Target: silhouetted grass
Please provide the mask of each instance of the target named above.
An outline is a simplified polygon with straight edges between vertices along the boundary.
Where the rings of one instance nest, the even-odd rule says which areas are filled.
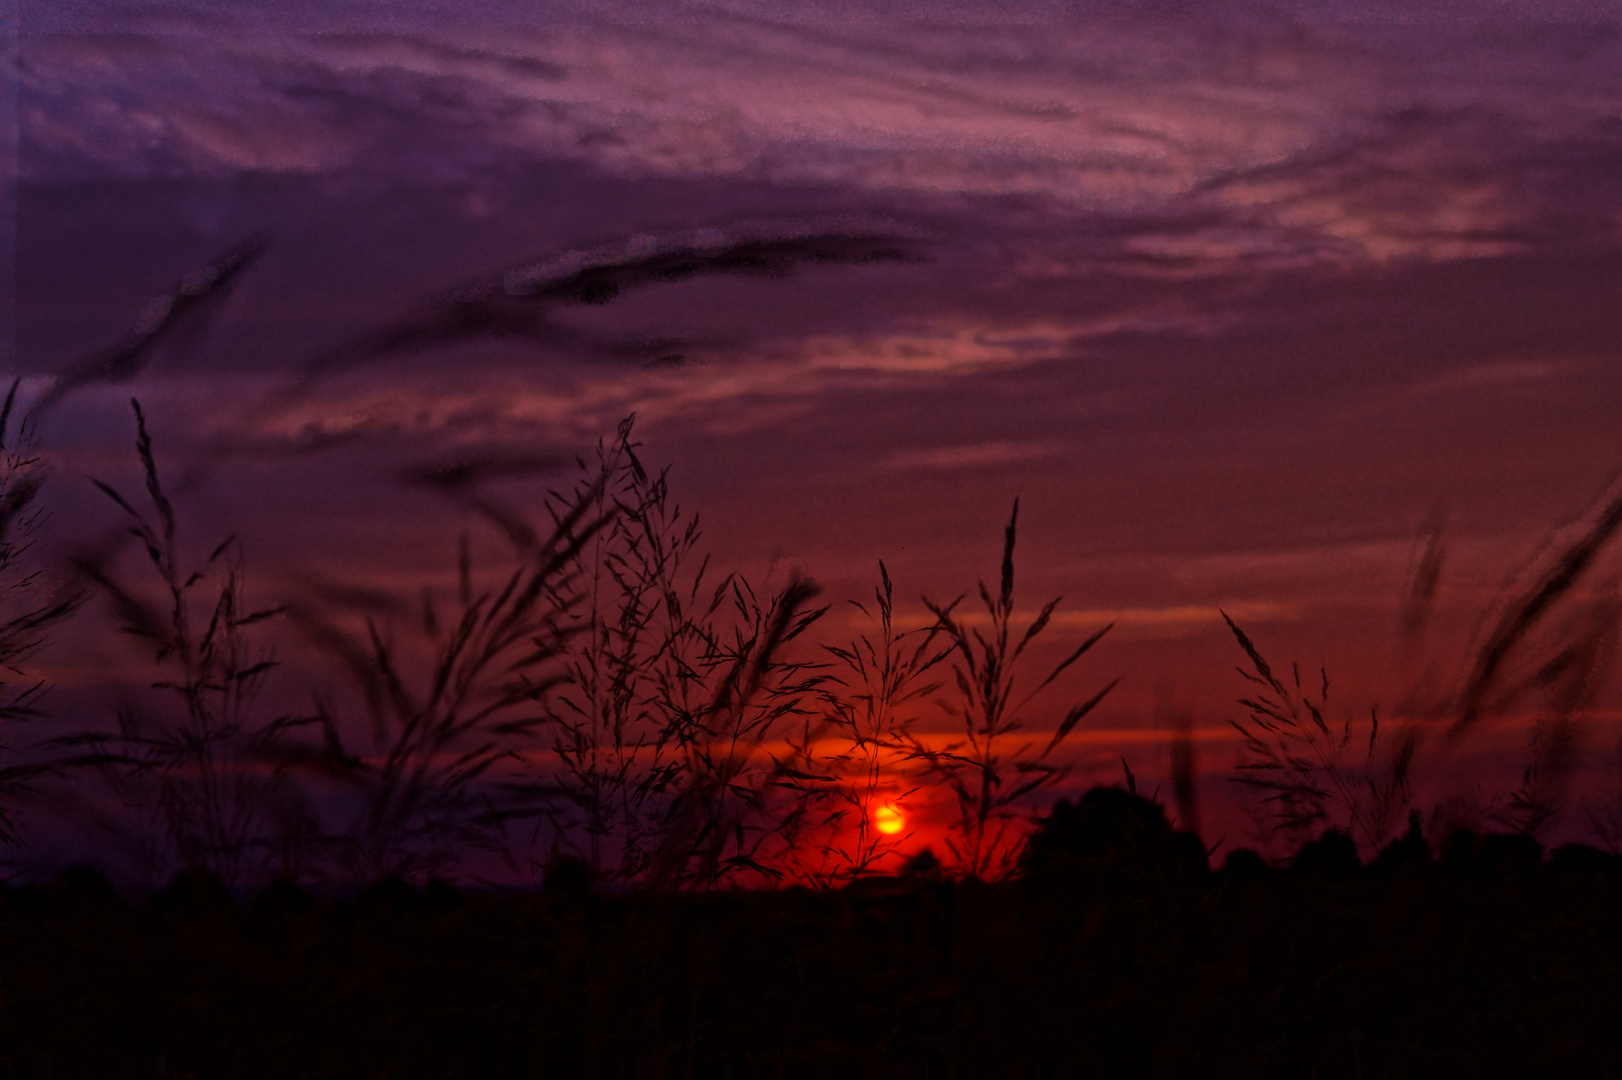
[[[846,644],[822,646],[837,661],[843,673],[832,677],[824,699],[830,723],[824,737],[837,744],[823,751],[818,765],[837,777],[828,809],[818,823],[821,841],[801,867],[814,881],[829,884],[859,879],[881,861],[896,854],[910,837],[907,831],[888,836],[878,830],[873,816],[885,804],[904,813],[908,798],[927,782],[916,767],[915,709],[939,689],[941,683],[924,681],[956,648],[939,644],[940,624],[903,632],[895,628],[894,585],[881,559],[871,610],[860,601],[849,601],[875,627]]]
[[[155,601],[116,579],[104,553],[87,553],[74,560],[79,575],[106,598],[122,632],[149,648],[163,675],[150,685],[176,699],[176,708],[164,709],[130,697],[119,709],[114,730],[83,729],[51,740],[47,746],[74,752],[63,764],[95,768],[119,805],[103,816],[103,827],[135,852],[147,880],[162,882],[177,869],[196,869],[244,886],[302,870],[300,843],[319,829],[308,799],[284,767],[293,733],[313,720],[288,716],[266,717],[255,707],[258,694],[276,661],[250,639],[250,628],[281,615],[280,607],[253,609],[246,603],[244,563],[234,537],[227,537],[193,570],[184,569],[175,509],[164,491],[142,409],[132,400],[137,427],[136,449],[155,520],[142,513],[114,488],[98,480],[92,482],[124,512],[156,578],[160,599]]]
[[[936,623],[909,635],[895,632],[892,582],[881,564],[873,633],[828,651],[842,666],[838,685],[784,651],[821,616],[800,581],[763,602],[737,577],[705,587],[697,524],[669,506],[665,479],[640,466],[627,422],[572,492],[554,497],[545,536],[504,510],[519,567],[480,590],[463,541],[452,619],[434,596],[382,605],[359,636],[309,606],[288,612],[348,666],[375,722],[381,753],[357,754],[334,714],[255,721],[252,688],[269,673],[245,633],[277,612],[250,613],[228,542],[191,574],[182,570],[178,529],[139,410],[137,447],[155,520],[106,487],[131,522],[169,607],[158,608],[97,563],[83,566],[128,630],[178,673],[163,687],[179,705],[162,727],[145,717],[100,742],[102,775],[155,787],[168,842],[189,866],[165,892],[131,905],[82,871],[47,889],[0,890],[0,916],[9,932],[0,1041],[17,1076],[446,1077],[1311,1073],[1329,1075],[1603,1071],[1622,1062],[1611,1011],[1622,981],[1610,911],[1622,896],[1622,866],[1599,850],[1567,845],[1547,860],[1531,835],[1452,835],[1434,860],[1413,811],[1408,834],[1363,869],[1351,838],[1324,825],[1373,822],[1380,786],[1319,783],[1354,732],[1329,725],[1327,678],[1281,677],[1236,625],[1233,630],[1252,665],[1254,729],[1322,752],[1277,769],[1302,839],[1286,872],[1236,854],[1213,876],[1199,837],[1172,829],[1161,807],[1129,790],[1099,788],[1041,818],[1027,841],[1018,801],[1064,775],[1045,759],[1110,688],[1070,707],[1059,730],[1012,752],[991,740],[1017,733],[1031,699],[1010,694],[1014,665],[1058,603],[1017,634],[1012,627],[1015,522],[1008,523],[999,592],[982,587],[989,634],[935,604]],[[871,838],[835,858],[806,841],[871,805],[889,761],[910,754],[920,783],[944,778],[959,795],[959,881],[915,871],[873,888],[708,891],[815,864],[822,884],[857,880],[883,849]],[[243,904],[221,885],[251,877],[236,858],[269,852],[272,830],[245,827],[272,789],[237,785],[238,775],[260,785],[333,775],[358,795],[352,824],[310,832],[306,848],[375,883],[348,898],[306,894],[291,875]],[[473,893],[407,884],[471,845],[498,847],[514,821],[550,828],[545,893]],[[964,738],[944,751],[924,746],[903,710],[933,692],[930,673],[953,662]],[[420,631],[435,660],[408,666],[390,628]],[[533,769],[532,783],[480,783],[509,758]],[[1049,671],[1045,688],[1101,638],[1100,630]],[[208,630],[193,630],[191,598],[207,586]],[[643,887],[623,896],[593,892],[593,879]],[[1381,744],[1371,716],[1366,755]]]
[[[146,505],[99,483],[146,554],[146,586],[119,574],[112,549],[80,555],[77,569],[161,669],[154,695],[127,700],[113,726],[59,735],[41,763],[0,768],[0,839],[10,839],[6,799],[43,775],[78,776],[91,803],[115,802],[108,824],[166,890],[131,903],[82,867],[47,888],[0,889],[0,1077],[491,1077],[1324,1075],[1613,1075],[1622,1065],[1613,1007],[1622,993],[1618,793],[1583,804],[1605,850],[1539,841],[1561,808],[1583,718],[1606,672],[1618,614],[1613,598],[1577,593],[1622,525],[1622,495],[1610,495],[1503,593],[1456,682],[1444,688],[1425,665],[1389,715],[1332,715],[1328,674],[1279,669],[1232,619],[1227,622],[1248,662],[1240,783],[1259,795],[1294,852],[1279,869],[1241,849],[1214,875],[1199,835],[1191,721],[1174,718],[1172,777],[1180,829],[1135,788],[1096,788],[1032,821],[1028,803],[1067,778],[1056,752],[1120,680],[1066,704],[1050,729],[1034,705],[1110,628],[1093,633],[1024,693],[1014,691],[1025,649],[1049,627],[1058,599],[1022,628],[1013,620],[1017,500],[1005,531],[998,588],[978,587],[985,623],[925,599],[934,623],[900,633],[892,581],[882,561],[865,633],[819,648],[817,588],[798,575],[776,586],[710,570],[697,518],[674,505],[665,473],[645,468],[628,419],[541,509],[545,523],[478,490],[489,475],[533,475],[551,458],[446,462],[410,473],[474,510],[509,542],[509,566],[475,569],[466,533],[457,544],[455,584],[405,597],[313,580],[279,605],[249,605],[243,554],[229,537],[193,567],[139,404],[134,407]],[[460,291],[311,361],[276,408],[346,366],[507,332],[560,341],[549,311],[699,274],[787,274],[802,263],[910,257],[884,237],[819,236],[731,241],[525,268]],[[1492,832],[1426,836],[1413,774],[1420,755],[1531,699],[1540,705],[1525,770]],[[12,676],[76,599],[38,600],[24,561],[42,463],[10,428],[17,382],[0,412],[0,666]],[[263,249],[256,241],[189,276],[116,347],[65,372],[42,408],[91,383],[129,377],[196,328]],[[298,629],[344,672],[353,693],[296,716],[265,713],[260,693],[278,669],[257,635],[279,624]],[[919,851],[892,877],[872,872],[910,841],[876,834],[872,811],[934,785],[955,795],[950,869]],[[1403,660],[1414,669],[1444,564],[1440,525],[1431,526],[1402,607]],[[460,891],[435,879],[478,852],[543,875],[543,889]],[[0,723],[37,712],[38,682],[0,683]],[[946,709],[957,727],[943,745],[918,730],[925,705]]]
[[[670,504],[665,473],[649,474],[637,456],[628,418],[611,445],[599,445],[595,479],[562,500],[569,506],[590,505],[605,525],[571,554],[570,571],[581,590],[560,686],[544,710],[554,761],[534,765],[530,791],[562,795],[536,817],[550,827],[552,850],[580,857],[604,881],[664,888],[779,879],[823,782],[808,769],[822,677],[810,663],[791,659],[786,652],[827,610],[808,606],[817,589],[799,577],[764,595],[737,573],[707,581],[698,520]]]
[[[963,736],[944,747],[933,747],[909,735],[913,757],[928,765],[927,778],[950,788],[957,795],[958,817],[949,842],[961,873],[979,877],[1004,873],[1013,866],[1023,839],[1023,802],[1026,797],[1057,782],[1067,770],[1048,761],[1081,719],[1088,715],[1121,680],[1117,677],[1092,696],[1069,707],[1039,751],[1034,741],[1009,749],[1008,739],[1030,725],[1026,711],[1032,700],[1093,647],[1114,624],[1099,629],[1050,670],[1034,689],[1020,697],[1015,694],[1014,670],[1027,645],[1045,630],[1060,599],[1050,600],[1015,641],[1013,624],[1014,559],[1018,506],[1016,498],[1005,533],[998,594],[994,597],[983,582],[977,590],[992,623],[987,635],[954,615],[963,595],[946,606],[925,600],[940,632],[950,641],[956,699],[949,706]]]
[[[162,824],[145,860],[153,867],[199,866],[239,883],[279,870],[311,879],[428,873],[475,849],[543,868],[578,857],[596,881],[668,887],[766,882],[797,873],[830,883],[866,873],[895,844],[872,833],[873,803],[935,784],[957,796],[951,843],[958,873],[990,877],[1012,868],[1027,828],[1027,801],[1065,776],[1053,755],[1116,682],[1069,707],[1044,737],[1019,741],[1037,720],[1031,703],[1109,630],[1090,636],[1023,697],[1014,695],[1014,668],[1056,610],[1054,600],[1022,631],[1012,626],[1017,501],[1006,530],[999,589],[978,588],[990,629],[926,599],[936,621],[909,641],[895,632],[892,586],[881,562],[874,635],[826,649],[843,675],[793,654],[823,612],[803,579],[769,591],[732,574],[707,577],[696,520],[671,506],[666,478],[642,467],[626,422],[571,493],[553,496],[545,528],[478,489],[489,475],[531,475],[552,459],[457,461],[412,474],[471,507],[511,542],[517,565],[487,589],[475,589],[465,538],[459,554],[457,599],[447,619],[431,589],[419,601],[326,587],[256,612],[245,606],[242,557],[228,540],[189,574],[181,572],[175,517],[138,412],[138,448],[154,519],[103,485],[130,520],[167,599],[158,606],[112,576],[106,552],[80,558],[79,572],[111,601],[125,629],[154,648],[175,713],[127,702],[113,731],[79,731],[53,744],[67,755],[0,775],[14,786],[32,769],[95,766],[114,793]],[[1458,680],[1444,691],[1425,670],[1388,716],[1329,718],[1328,676],[1279,675],[1231,620],[1258,692],[1243,701],[1241,783],[1258,792],[1296,843],[1336,827],[1376,851],[1414,807],[1414,771],[1429,738],[1442,752],[1484,717],[1538,698],[1521,785],[1506,795],[1499,823],[1537,837],[1558,814],[1577,752],[1579,723],[1606,671],[1618,613],[1613,599],[1571,602],[1622,524],[1622,496],[1612,492],[1504,593]],[[910,239],[837,230],[663,240],[654,249],[609,247],[517,268],[449,294],[305,363],[299,383],[264,406],[273,410],[341,370],[407,352],[516,332],[551,341],[563,333],[548,317],[559,306],[610,303],[625,292],[700,275],[791,275],[800,265],[918,258]],[[187,346],[266,247],[254,238],[198,269],[150,306],[123,342],[66,370],[37,409],[54,408],[80,386],[137,375],[160,350]],[[346,671],[364,718],[319,699],[309,715],[260,717],[253,700],[274,664],[248,640],[257,623],[285,614]],[[1440,523],[1431,523],[1402,611],[1404,662],[1417,657],[1444,560]],[[935,697],[930,671],[950,662],[947,708],[961,729],[945,746],[919,736],[903,708]],[[38,462],[10,439],[1,507],[9,536],[35,497]],[[22,656],[71,601],[9,615],[0,662]],[[1173,781],[1185,826],[1196,818],[1194,749],[1185,725],[1173,742]],[[346,790],[352,814],[340,822],[312,810],[311,783]],[[25,686],[3,702],[10,719],[25,712],[38,689]],[[1605,806],[1588,801],[1593,827],[1608,837]],[[7,545],[0,568],[12,572],[22,549]],[[211,588],[207,622],[191,608]],[[373,745],[356,738],[367,720]]]
[[[1253,667],[1240,673],[1259,688],[1238,703],[1250,712],[1246,719],[1229,722],[1241,735],[1244,756],[1234,781],[1259,793],[1279,828],[1299,845],[1326,827],[1350,830],[1371,849],[1385,844],[1395,819],[1407,812],[1412,790],[1409,772],[1418,736],[1410,729],[1381,744],[1378,710],[1372,708],[1366,722],[1346,716],[1335,733],[1326,717],[1330,686],[1327,670],[1320,669],[1316,692],[1303,686],[1299,665],[1292,665],[1288,683],[1281,679],[1243,631],[1222,614]],[[1366,741],[1360,734],[1361,767],[1343,766],[1341,756],[1352,741],[1354,729],[1367,729]]]
[[[44,643],[46,633],[73,611],[82,598],[70,591],[55,597],[45,596],[39,570],[30,562],[34,535],[42,523],[36,501],[44,479],[44,462],[34,450],[29,423],[13,419],[21,379],[13,379],[0,406],[0,845],[16,842],[10,803],[14,797],[28,789],[44,770],[38,765],[19,765],[7,760],[9,729],[16,722],[38,716],[44,682],[30,677],[23,665]]]
[[[1224,613],[1224,618],[1252,667],[1239,673],[1259,689],[1239,701],[1249,717],[1231,722],[1242,738],[1244,756],[1234,781],[1258,793],[1278,826],[1299,844],[1324,828],[1345,830],[1372,851],[1384,846],[1396,821],[1413,809],[1415,760],[1428,739],[1443,756],[1483,718],[1534,702],[1533,720],[1521,781],[1494,816],[1517,833],[1536,839],[1562,812],[1566,783],[1574,765],[1580,720],[1607,678],[1621,613],[1611,584],[1593,598],[1580,598],[1575,591],[1622,526],[1622,493],[1617,482],[1561,535],[1552,536],[1519,576],[1501,591],[1452,687],[1439,686],[1433,667],[1427,665],[1399,699],[1397,725],[1387,722],[1383,739],[1378,705],[1371,709],[1366,721],[1347,714],[1335,733],[1328,718],[1330,679],[1325,669],[1305,688],[1299,666],[1293,663],[1287,680],[1277,674],[1248,636]],[[1402,607],[1403,666],[1411,670],[1436,593],[1444,556],[1439,524],[1430,525]],[[1364,760],[1355,767],[1342,759],[1356,731],[1367,730],[1356,739]],[[1590,804],[1589,818],[1603,837],[1610,821]]]
[[[115,730],[85,728],[51,740],[57,766],[93,769],[118,807],[103,823],[135,855],[148,881],[191,867],[243,888],[276,875],[333,883],[401,873],[419,879],[479,850],[549,872],[562,857],[580,858],[594,880],[661,889],[779,880],[796,873],[829,883],[861,875],[899,844],[871,831],[874,797],[902,782],[945,784],[958,794],[960,815],[951,844],[961,873],[983,876],[1008,872],[1026,829],[1025,799],[1065,775],[1048,757],[1116,683],[1071,707],[1041,748],[1007,744],[1027,723],[1029,703],[1105,635],[1095,632],[1021,699],[1012,697],[1014,664],[1051,619],[1056,599],[1013,641],[1013,550],[1018,507],[1006,530],[999,596],[980,590],[993,626],[989,637],[933,604],[936,623],[910,635],[895,632],[893,586],[881,563],[877,636],[826,650],[863,686],[845,697],[820,665],[786,655],[827,610],[808,606],[816,588],[800,578],[763,597],[736,573],[706,585],[697,521],[669,505],[666,478],[642,467],[627,420],[571,493],[553,495],[544,533],[513,509],[482,498],[476,507],[508,537],[518,564],[497,587],[476,590],[466,536],[461,540],[456,611],[447,621],[431,589],[417,603],[357,589],[315,584],[273,608],[247,608],[241,554],[228,537],[192,571],[183,570],[177,513],[164,488],[143,412],[136,403],[137,447],[152,518],[107,484],[95,483],[126,516],[154,574],[160,601],[115,578],[109,551],[79,556],[77,572],[107,598],[122,630],[151,649],[175,709],[131,698],[119,708]],[[358,724],[323,697],[308,715],[262,716],[254,703],[276,662],[249,639],[258,623],[286,619],[347,673],[373,734],[369,750],[355,746]],[[945,661],[954,661],[963,739],[939,747],[919,738],[899,709],[935,693],[923,677]],[[347,793],[346,815],[314,808],[333,787]]]
[[[343,779],[358,798],[355,813],[340,839],[349,870],[365,879],[382,874],[419,874],[442,868],[462,851],[480,849],[507,855],[496,828],[506,808],[493,802],[486,775],[541,742],[546,700],[565,677],[560,667],[575,630],[567,620],[578,599],[573,563],[582,546],[607,524],[588,494],[563,510],[550,532],[541,536],[520,520],[501,517],[518,563],[495,588],[476,589],[466,536],[459,545],[457,606],[454,618],[442,625],[432,592],[425,593],[410,626],[425,638],[430,660],[396,643],[397,625],[366,613],[363,632],[353,632],[311,601],[293,605],[291,614],[302,630],[345,671],[362,698],[373,739],[369,755],[349,747],[353,726],[322,711],[323,749],[304,758]],[[410,611],[410,604],[384,600],[384,611]],[[600,476],[590,490],[607,482]]]

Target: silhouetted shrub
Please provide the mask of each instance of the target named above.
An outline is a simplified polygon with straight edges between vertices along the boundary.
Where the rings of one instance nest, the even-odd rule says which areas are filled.
[[[259,891],[252,901],[250,910],[255,919],[276,921],[298,916],[308,912],[316,906],[315,898],[290,877],[279,877]]]
[[[1349,834],[1338,830],[1329,830],[1317,838],[1302,845],[1291,859],[1290,868],[1293,873],[1307,876],[1331,878],[1347,878],[1356,874],[1362,867],[1354,842]]]
[[[390,874],[380,877],[369,884],[356,896],[356,906],[363,912],[376,913],[408,911],[416,906],[419,898],[415,889],[400,874]]]
[[[1490,873],[1522,876],[1536,873],[1540,867],[1543,854],[1543,847],[1533,836],[1516,833],[1491,833],[1481,839],[1480,856],[1482,867]]]
[[[116,891],[110,879],[100,868],[84,864],[75,864],[62,871],[43,893],[54,903],[100,906],[118,903]]]
[[[593,886],[593,876],[590,866],[585,860],[570,856],[563,856],[556,859],[546,871],[543,881],[543,891],[549,895],[565,897],[580,897],[590,893]]]
[[[1224,862],[1220,875],[1226,880],[1245,880],[1265,876],[1270,868],[1258,853],[1250,849],[1238,849],[1229,853]]]
[[[1443,842],[1438,859],[1446,870],[1455,873],[1470,873],[1479,870],[1480,854],[1480,836],[1472,830],[1460,828],[1451,832]]]
[[[1550,872],[1557,876],[1596,876],[1616,873],[1621,867],[1616,857],[1591,845],[1579,843],[1567,843],[1554,848],[1550,858]]]
[[[1424,837],[1418,812],[1410,810],[1408,828],[1404,836],[1382,849],[1368,868],[1379,875],[1400,872],[1430,863],[1432,856],[1430,846]]]
[[[904,879],[915,879],[936,880],[942,877],[944,870],[943,863],[928,846],[907,858],[901,867],[900,876]]]
[[[159,908],[181,913],[197,913],[222,910],[231,904],[231,898],[219,876],[208,870],[197,868],[189,868],[178,873],[167,888],[155,898],[155,903]]]
[[[445,913],[459,909],[464,904],[464,898],[460,890],[453,884],[439,877],[431,877],[422,890],[422,900],[425,907],[437,913]]]
[[[1161,883],[1202,877],[1208,870],[1204,845],[1191,834],[1173,832],[1160,804],[1116,787],[1096,787],[1086,793],[1076,805],[1062,799],[1037,826],[1018,861],[1021,875],[1029,882],[1040,885],[1074,883],[1085,880],[1112,877]]]
[[[1460,829],[1451,834],[1443,846],[1440,862],[1449,872],[1474,876],[1526,876],[1538,872],[1544,850],[1536,839],[1526,834],[1492,833],[1482,835],[1466,829]]]
[[[1166,865],[1184,882],[1198,882],[1210,875],[1209,852],[1202,838],[1194,832],[1174,829],[1166,838],[1164,850]]]

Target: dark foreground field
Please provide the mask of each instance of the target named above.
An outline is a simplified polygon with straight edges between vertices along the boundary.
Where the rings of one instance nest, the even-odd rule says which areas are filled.
[[[199,877],[139,905],[118,901],[93,874],[71,875],[52,888],[0,891],[5,937],[4,1076],[34,1077],[648,1077],[1298,1075],[1338,1076],[1471,1075],[1615,1076],[1622,1072],[1621,871],[1593,849],[1565,849],[1536,863],[1521,845],[1456,842],[1437,860],[1356,870],[1326,851],[1291,870],[1266,870],[1237,858],[1215,875],[1168,864],[1103,874],[1086,867],[1001,885],[895,878],[837,891],[603,896],[566,885],[549,893],[499,896],[381,882],[351,900],[318,899],[289,886],[237,904]]]

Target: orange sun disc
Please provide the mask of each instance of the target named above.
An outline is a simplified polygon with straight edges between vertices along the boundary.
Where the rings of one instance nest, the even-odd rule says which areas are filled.
[[[892,804],[885,804],[878,807],[873,814],[874,825],[879,832],[888,835],[899,833],[905,826],[905,818],[898,808]]]

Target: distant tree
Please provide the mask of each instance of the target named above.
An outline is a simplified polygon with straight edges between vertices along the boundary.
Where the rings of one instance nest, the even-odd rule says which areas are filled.
[[[1101,879],[1162,883],[1199,881],[1208,871],[1207,852],[1197,835],[1173,830],[1162,807],[1154,800],[1122,788],[1098,786],[1087,791],[1076,804],[1061,799],[1046,818],[1041,819],[1017,859],[1021,876],[1028,882],[1040,886],[1072,884]]]

